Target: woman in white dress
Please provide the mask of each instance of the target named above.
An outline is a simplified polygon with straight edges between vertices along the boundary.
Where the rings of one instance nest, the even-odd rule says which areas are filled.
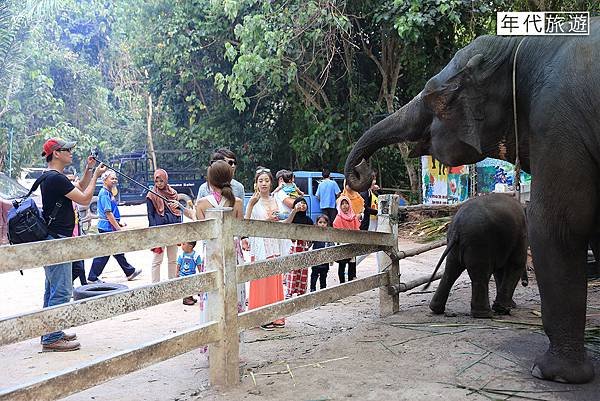
[[[291,222],[296,214],[296,209],[292,210],[289,216],[283,221],[277,202],[271,194],[273,178],[269,169],[259,168],[256,172],[254,181],[255,185],[255,192],[249,201],[245,215],[246,219],[273,221]],[[283,279],[281,274],[250,281],[250,285],[248,309],[253,309],[284,300]],[[249,237],[251,262],[278,257],[282,255],[282,241],[275,238]],[[265,324],[261,325],[261,329],[268,330],[285,326],[285,319],[281,318]]]

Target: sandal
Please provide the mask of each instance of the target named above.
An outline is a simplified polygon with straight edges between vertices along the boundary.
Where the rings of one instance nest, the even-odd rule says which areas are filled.
[[[285,322],[281,323],[277,322],[273,322],[272,325],[276,328],[284,328],[285,326]]]
[[[276,326],[272,323],[268,323],[260,326],[261,329],[267,331],[272,331],[274,330]]]

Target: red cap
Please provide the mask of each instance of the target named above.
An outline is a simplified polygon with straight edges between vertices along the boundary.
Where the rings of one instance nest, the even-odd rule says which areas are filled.
[[[43,147],[43,151],[41,155],[44,157],[50,154],[54,151],[60,149],[69,149],[73,148],[76,144],[76,142],[68,142],[63,139],[59,138],[50,138],[44,143]]]

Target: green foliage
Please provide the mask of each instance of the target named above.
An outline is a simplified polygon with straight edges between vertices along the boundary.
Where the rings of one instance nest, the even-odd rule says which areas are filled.
[[[366,129],[417,95],[428,78],[438,72],[458,50],[478,35],[494,32],[496,10],[598,10],[598,0],[545,1],[387,0],[376,2],[361,0],[128,0],[107,2],[103,0],[12,0],[0,2],[0,169],[6,169],[8,139],[13,136],[12,168],[40,163],[39,150],[44,138],[55,134],[78,139],[81,157],[92,146],[99,146],[106,155],[145,147],[149,105],[153,111],[152,130],[156,149],[190,149],[197,156],[195,167],[205,165],[214,149],[225,145],[236,152],[239,160],[238,177],[248,186],[257,164],[277,168],[341,170],[351,146]],[[404,160],[395,146],[377,151],[371,163],[380,171],[383,186],[409,188],[408,169],[418,168],[418,161]]]

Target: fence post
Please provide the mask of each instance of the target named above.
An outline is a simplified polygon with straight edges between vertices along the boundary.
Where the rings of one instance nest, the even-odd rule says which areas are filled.
[[[211,385],[225,388],[239,383],[240,378],[239,371],[239,347],[236,267],[237,263],[233,235],[233,213],[231,207],[221,209],[208,209],[205,217],[217,219],[218,225],[216,238],[207,241],[206,254],[206,265],[209,270],[217,270],[217,289],[209,294],[208,300],[210,320],[219,322],[220,341],[209,345],[210,365],[209,377]]]
[[[391,315],[399,311],[399,295],[389,290],[394,286],[399,285],[400,281],[399,259],[390,257],[387,253],[381,252],[378,256],[378,272],[388,271],[389,281],[389,286],[380,287],[379,291],[380,305],[380,314],[382,317]],[[397,237],[398,239],[398,217],[399,195],[381,195],[379,198],[379,207],[377,229],[378,232],[391,233],[396,240],[394,243],[394,253],[397,254],[398,250]]]

